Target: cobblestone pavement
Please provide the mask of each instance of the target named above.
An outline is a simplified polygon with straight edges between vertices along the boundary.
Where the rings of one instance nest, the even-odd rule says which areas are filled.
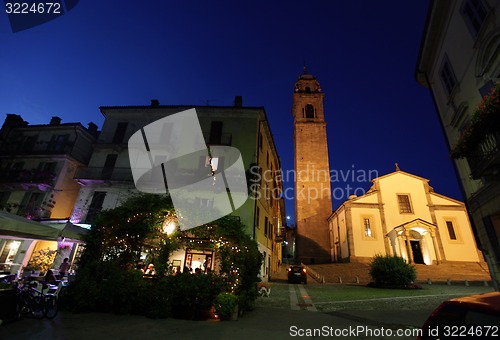
[[[316,284],[311,277],[308,285],[286,284],[286,270],[282,268],[281,272],[273,274],[271,287],[275,286],[269,297],[259,297],[254,311],[246,313],[236,321],[222,321],[216,320],[194,321],[171,319],[149,319],[143,316],[103,314],[94,313],[76,314],[61,311],[54,320],[28,318],[0,325],[0,339],[4,340],[17,339],[69,339],[73,340],[84,339],[195,339],[248,339],[277,340],[300,336],[311,338],[329,336],[339,339],[400,339],[405,337],[395,336],[395,332],[403,330],[410,332],[421,326],[432,309],[427,310],[400,312],[396,311],[380,313],[380,311],[347,311],[349,310],[322,312],[317,310],[308,292],[308,286]],[[405,338],[415,339],[414,334]]]

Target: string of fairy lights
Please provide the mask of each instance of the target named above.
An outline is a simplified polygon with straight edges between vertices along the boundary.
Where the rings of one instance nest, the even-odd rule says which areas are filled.
[[[240,246],[221,236],[217,238],[211,237],[210,233],[214,231],[216,226],[212,225],[205,225],[203,230],[208,234],[209,238],[194,238],[191,230],[188,237],[183,237],[183,242],[187,248],[196,248],[205,247],[221,254],[222,252],[227,253],[231,262],[229,266],[228,278],[230,278],[229,287],[232,292],[236,291],[241,281],[241,268],[234,263],[234,255],[243,252],[249,253],[249,249],[246,245]],[[149,247],[145,252],[159,251],[161,245],[166,243],[168,238],[175,238],[180,236],[179,234],[169,233],[165,232],[165,226],[175,224],[176,228],[172,231],[179,231],[176,223],[178,216],[172,211],[168,211],[154,214],[150,212],[138,212],[126,219],[126,223],[136,223],[142,219],[153,218],[157,221],[144,221],[147,223],[154,223],[158,225],[156,231],[159,236],[159,242]],[[132,240],[141,240],[141,234],[135,234],[125,233],[124,237],[114,236],[114,242],[108,245],[107,249],[109,257],[111,257],[129,249],[129,242]],[[115,227],[120,228],[120,225],[110,225],[103,228],[107,233],[112,235]],[[103,238],[102,245],[106,247],[106,242]]]

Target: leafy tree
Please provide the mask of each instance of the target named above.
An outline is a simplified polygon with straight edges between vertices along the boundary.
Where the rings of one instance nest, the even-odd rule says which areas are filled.
[[[168,195],[136,194],[131,196],[119,207],[101,212],[86,239],[86,247],[81,259],[76,281],[69,293],[73,298],[72,302],[83,310],[91,310],[127,312],[131,310],[155,317],[169,315],[169,310],[178,311],[175,296],[182,295],[184,304],[190,301],[189,308],[194,307],[204,310],[180,315],[202,315],[222,290],[226,290],[240,296],[240,307],[244,310],[250,309],[257,296],[257,282],[262,259],[255,240],[245,233],[245,225],[241,223],[238,217],[227,216],[210,223],[185,231],[176,231],[168,236],[163,229],[166,218],[176,219],[172,203]],[[218,254],[220,277],[216,278],[212,275],[203,275],[199,278],[164,277],[168,272],[169,257],[173,251],[182,247],[198,248],[202,246],[205,250],[211,250]],[[136,263],[145,249],[149,255],[147,261],[155,263],[156,272],[160,278],[156,283],[144,283],[141,275],[134,271],[127,271],[132,263]],[[206,295],[200,295],[200,289],[186,289],[192,284],[213,287],[209,290],[203,289]],[[106,300],[107,310],[99,304]],[[141,301],[151,301],[145,306]],[[147,296],[154,296],[153,302]]]
[[[98,216],[95,223],[86,239],[86,249],[82,256],[80,264],[85,267],[86,262],[96,259],[103,261],[115,261],[125,268],[128,264],[136,262],[140,257],[140,253],[145,246],[157,250],[161,247],[166,247],[160,252],[165,258],[165,252],[171,251],[176,247],[171,245],[160,231],[165,219],[169,214],[173,214],[173,205],[168,195],[143,194],[134,194],[116,208],[102,211]]]

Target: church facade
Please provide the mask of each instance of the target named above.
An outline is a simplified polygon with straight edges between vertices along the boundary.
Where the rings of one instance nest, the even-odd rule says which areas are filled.
[[[431,265],[446,262],[482,262],[475,242],[464,203],[434,192],[427,179],[402,171],[396,166],[396,171],[372,180],[373,186],[363,195],[358,197],[352,196],[328,217],[330,236],[331,262],[370,262],[375,255],[396,255],[404,258],[410,263]]]

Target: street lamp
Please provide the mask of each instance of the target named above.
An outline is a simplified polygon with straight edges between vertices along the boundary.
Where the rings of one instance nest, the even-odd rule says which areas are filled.
[[[177,225],[177,222],[175,218],[171,216],[170,216],[166,218],[163,225],[163,232],[167,234],[167,235],[171,235],[176,229]]]

